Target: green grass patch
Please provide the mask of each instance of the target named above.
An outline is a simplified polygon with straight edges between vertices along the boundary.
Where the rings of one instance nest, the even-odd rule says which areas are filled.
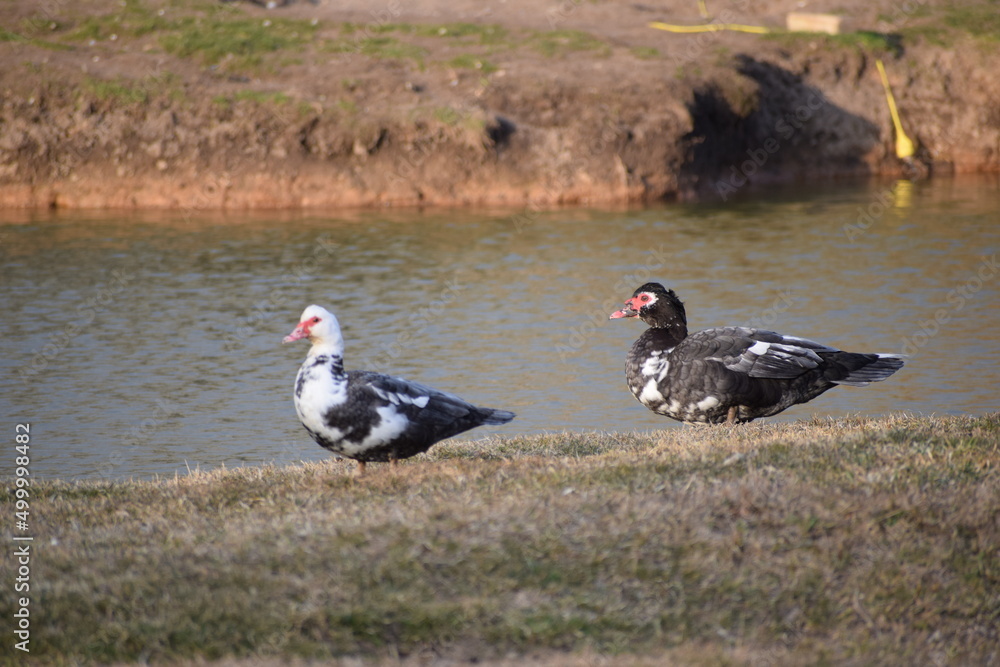
[[[972,38],[988,48],[1000,41],[1000,3],[996,0],[987,0],[986,2],[914,7],[912,11],[904,15],[880,15],[879,19],[889,25],[899,24],[899,34],[908,42],[923,41],[930,45],[942,47],[954,47],[958,42]]]
[[[401,41],[391,37],[372,37],[362,40],[359,44],[359,52],[367,56],[381,59],[412,60],[418,63],[422,63],[427,54],[427,50],[420,46]]]
[[[410,60],[422,67],[430,53],[424,45],[429,38],[442,38],[453,39],[470,46],[488,45],[487,51],[511,45],[507,40],[508,32],[499,26],[464,23],[435,24],[379,23],[364,25],[346,23],[341,26],[342,38],[324,42],[320,48],[326,52],[349,53],[353,52],[380,59]],[[488,74],[498,68],[481,54],[471,52],[453,57],[444,63],[450,66],[465,69],[476,69]]]
[[[865,53],[899,53],[901,46],[898,35],[888,34],[871,31],[857,31],[833,35],[823,33],[799,32],[777,32],[765,34],[762,38],[789,47],[799,48],[808,43],[819,43],[821,47],[829,50],[852,49]]]
[[[905,7],[891,6],[892,11],[887,13],[879,13],[877,19],[879,22],[891,25],[901,24],[905,22],[927,17],[932,15],[932,8],[926,4],[913,3]]]
[[[135,0],[128,0],[116,11],[109,14],[85,17],[69,30],[66,40],[107,42],[114,36],[135,38],[154,34],[160,46],[167,52],[182,58],[195,58],[204,64],[215,65],[225,60],[231,70],[252,70],[260,67],[268,55],[279,51],[290,52],[300,51],[315,38],[319,25],[316,21],[275,18],[251,18],[233,5],[197,2],[185,7],[170,6],[157,10]]]
[[[661,57],[660,51],[654,47],[642,46],[636,46],[629,49],[630,53],[636,58],[644,60],[653,60]]]
[[[101,41],[109,39],[112,35],[138,37],[152,33],[167,31],[177,27],[177,22],[168,17],[174,11],[161,13],[136,0],[126,0],[114,13],[85,17],[69,31],[68,39],[82,41],[92,40]]]
[[[464,40],[487,45],[504,43],[508,38],[508,31],[500,26],[491,24],[449,23],[439,25],[417,26],[414,31],[416,34]],[[470,37],[475,39],[470,41]]]
[[[324,41],[319,47],[322,51],[338,53],[357,53],[373,58],[395,60],[411,60],[422,66],[428,51],[424,47],[389,36],[384,35],[374,36],[365,36],[361,34],[357,34],[350,38]]]
[[[854,47],[865,52],[882,52],[897,51],[899,47],[898,38],[892,35],[871,31],[855,31],[831,36],[833,42],[845,46]]]
[[[575,30],[564,29],[535,33],[526,43],[546,57],[556,57],[582,51],[589,51],[602,56],[610,55],[610,47],[602,40],[586,32]]]
[[[198,57],[204,64],[216,64],[225,59],[233,59],[237,68],[252,68],[261,65],[265,55],[278,51],[301,49],[315,34],[317,26],[306,20],[274,19],[267,20],[238,18],[224,20],[186,17],[176,22],[176,30],[160,37],[160,43],[166,51],[180,57]]]
[[[1000,41],[1000,3],[996,0],[988,0],[981,3],[971,3],[960,5],[953,5],[947,9],[944,15],[944,22],[950,27],[978,38],[993,42]]]
[[[497,70],[497,67],[483,58],[474,54],[464,54],[455,57],[448,61],[449,65],[456,68],[473,69],[485,73],[491,73]]]
[[[490,24],[456,23],[436,24],[386,23],[356,24],[347,22],[341,25],[341,34],[352,35],[362,34],[368,36],[390,33],[396,33],[426,37],[438,37],[456,39],[462,39],[473,43],[488,44],[494,44],[503,42],[507,39],[508,31],[501,26]],[[476,38],[471,40],[467,38]]]
[[[455,126],[462,120],[463,116],[456,110],[450,107],[438,107],[433,110],[433,117],[440,122],[450,126]]]
[[[36,37],[47,36],[62,29],[62,24],[58,21],[43,15],[28,17],[20,21],[20,32],[29,37]]]
[[[8,30],[0,26],[0,42],[21,42],[28,41],[28,38],[20,34]]]
[[[357,104],[354,100],[345,98],[339,98],[336,103],[338,109],[348,114],[353,115],[357,114],[359,110]]]
[[[952,46],[954,43],[952,32],[946,28],[941,27],[937,25],[919,25],[921,26],[905,27],[899,32],[907,43],[923,41],[934,46],[945,47]]]
[[[17,32],[11,31],[0,26],[0,42],[15,42],[26,43],[49,50],[65,51],[71,49],[72,47],[43,38],[27,36]]]
[[[171,73],[165,72],[137,80],[126,79],[121,77],[114,79],[102,79],[90,76],[86,77],[82,83],[81,88],[91,99],[99,101],[107,101],[117,104],[143,104],[155,97],[165,97],[178,102],[186,101],[186,94],[180,83],[180,77]]]
[[[359,479],[351,462],[237,468],[150,482],[34,482],[30,502],[36,549],[31,562],[33,606],[46,612],[32,617],[32,653],[46,663],[214,660],[227,658],[305,660],[360,656],[388,660],[416,653],[488,660],[528,655],[583,666],[595,655],[621,657],[621,664],[778,664],[829,663],[915,664],[943,650],[955,664],[982,664],[992,657],[996,642],[982,628],[994,627],[1000,602],[1000,495],[1000,416],[866,419],[674,429],[648,434],[570,433],[443,443],[393,469],[376,463]],[[13,513],[13,484],[0,489],[0,511]],[[12,616],[14,601],[0,596],[0,615]]]
[[[235,103],[244,102],[265,106],[268,105],[283,105],[291,102],[291,98],[285,93],[277,91],[240,90],[232,94],[214,96],[212,102],[224,108],[232,107]]]
[[[285,104],[290,102],[291,98],[283,92],[267,91],[244,90],[236,92],[233,96],[234,101],[248,101],[260,104]]]
[[[136,104],[145,103],[149,98],[149,92],[146,86],[122,79],[110,80],[87,77],[83,82],[82,89],[100,101],[109,101],[118,104]]]

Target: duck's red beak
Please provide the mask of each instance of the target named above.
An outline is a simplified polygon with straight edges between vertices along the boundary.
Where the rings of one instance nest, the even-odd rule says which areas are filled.
[[[609,319],[614,319],[638,317],[639,313],[632,306],[634,300],[630,299],[625,302],[625,303],[623,308],[614,312],[610,315]]]
[[[290,334],[283,338],[282,343],[289,343],[308,337],[309,333],[309,322],[300,322],[298,325]]]

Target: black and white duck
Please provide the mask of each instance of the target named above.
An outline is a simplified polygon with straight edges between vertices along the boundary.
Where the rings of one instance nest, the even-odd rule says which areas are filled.
[[[611,313],[610,318],[638,318],[650,326],[633,345],[627,357],[626,374],[628,386],[639,402],[654,412],[683,422],[704,423],[742,423],[774,415],[796,404],[805,403],[837,385],[862,386],[887,379],[904,365],[901,355],[847,352],[806,339],[749,327],[719,327],[688,334],[685,307],[674,292],[657,283],[646,283],[637,289],[620,310]]]
[[[452,394],[396,377],[370,371],[344,371],[344,344],[338,320],[332,313],[317,305],[311,305],[304,311],[296,328],[282,340],[286,343],[307,338],[312,345],[298,373],[294,389],[294,404],[301,423],[316,442],[339,456],[356,460],[361,474],[368,462],[394,462],[426,451],[436,442],[482,425],[498,425],[511,421],[515,416],[512,412],[478,407]]]

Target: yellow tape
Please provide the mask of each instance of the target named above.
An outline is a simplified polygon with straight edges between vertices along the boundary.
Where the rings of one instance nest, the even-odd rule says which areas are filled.
[[[905,133],[903,129],[895,102],[890,88],[889,83],[885,69],[881,60],[877,58],[876,65],[880,74],[886,95],[887,102],[895,130],[895,146],[898,159],[907,159],[912,157],[915,152],[915,147],[913,142]]]
[[[717,23],[689,26],[674,25],[657,22],[651,22],[648,27],[676,33],[696,33],[720,31],[728,30],[758,34],[766,34],[773,31],[765,27],[734,24],[723,24]]]

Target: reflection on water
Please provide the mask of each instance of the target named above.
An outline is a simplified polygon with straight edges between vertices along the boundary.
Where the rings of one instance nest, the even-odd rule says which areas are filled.
[[[850,186],[809,193],[790,191],[722,205],[678,205],[622,211],[288,213],[210,215],[113,213],[6,213],[0,231],[2,254],[2,396],[11,434],[15,421],[32,423],[33,474],[51,477],[144,477],[195,468],[326,458],[297,423],[289,393],[305,347],[279,344],[309,302],[335,310],[345,330],[348,367],[384,370],[450,390],[483,405],[514,410],[519,417],[509,425],[475,431],[464,437],[566,430],[647,430],[682,427],[641,407],[624,386],[624,358],[642,328],[636,321],[607,321],[607,315],[647,278],[663,281],[686,301],[691,329],[749,322],[858,351],[911,353],[907,367],[887,382],[863,389],[839,388],[776,419],[898,412],[946,414],[995,410],[1000,373],[997,252],[1000,239],[1000,189],[994,179]],[[9,456],[0,474],[14,470]]]

